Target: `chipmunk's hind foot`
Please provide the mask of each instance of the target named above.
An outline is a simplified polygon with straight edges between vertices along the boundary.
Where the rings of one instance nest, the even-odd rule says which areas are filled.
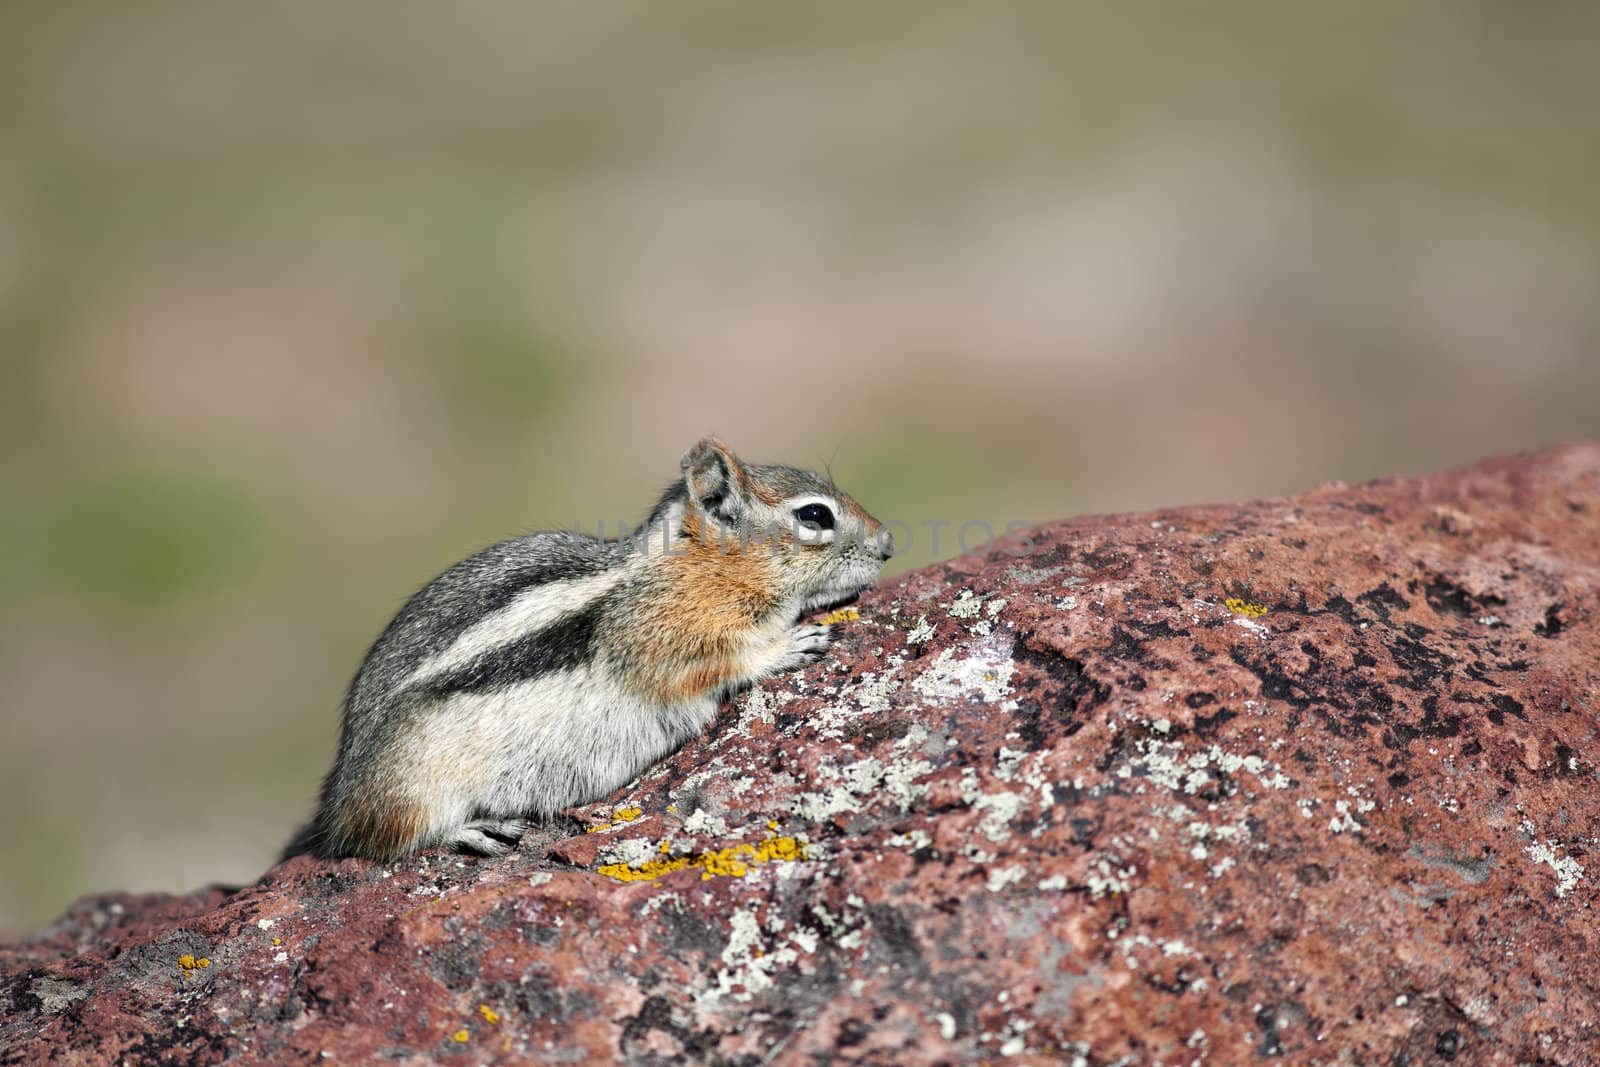
[[[529,822],[518,819],[480,819],[467,823],[442,842],[446,846],[459,851],[492,857],[504,855],[513,849],[529,827]]]

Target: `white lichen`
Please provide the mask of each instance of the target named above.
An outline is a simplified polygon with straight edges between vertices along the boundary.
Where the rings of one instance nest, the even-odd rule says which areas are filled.
[[[1021,863],[990,869],[987,885],[988,891],[997,893],[1002,891],[1009,886],[1020,882],[1026,875],[1026,868]]]
[[[897,656],[886,662],[884,671],[865,673],[860,681],[845,694],[856,703],[864,713],[878,713],[888,709],[892,695],[901,687],[902,681],[896,676],[903,660]]]
[[[1555,873],[1558,880],[1554,892],[1558,898],[1565,898],[1580,882],[1584,873],[1584,866],[1571,856],[1561,854],[1559,850],[1563,848],[1559,843],[1547,841],[1541,843],[1536,839],[1523,850],[1535,864],[1548,865]],[[1532,834],[1531,823],[1524,821],[1524,832]]]
[[[640,838],[632,838],[606,844],[597,850],[597,861],[599,865],[621,864],[631,867],[640,867],[651,860],[658,858],[658,846],[648,839]]]
[[[961,619],[969,619],[977,617],[981,608],[981,601],[968,589],[962,589],[953,603],[949,606],[948,613],[952,618]]]
[[[753,722],[773,723],[775,719],[776,701],[773,696],[759,685],[750,689],[743,701],[741,712],[742,723],[746,726]]]
[[[1235,616],[1232,620],[1234,624],[1255,634],[1262,639],[1271,636],[1271,631],[1268,627],[1253,619],[1242,616]]]
[[[977,774],[973,769],[968,768],[963,771],[961,786],[964,801],[981,815],[978,827],[979,832],[991,842],[1000,843],[1006,841],[1010,836],[1009,824],[1022,810],[1028,799],[1026,794],[1007,791],[985,793],[979,788]]]
[[[826,760],[819,769],[819,777],[828,788],[798,793],[790,808],[797,816],[810,821],[825,821],[836,815],[860,811],[868,800],[881,794],[889,799],[903,812],[908,811],[927,788],[919,781],[934,770],[933,765],[922,758],[897,757],[885,762],[872,756],[851,762],[842,768]]]
[[[698,809],[683,822],[683,828],[686,833],[720,837],[726,836],[728,832],[726,821],[723,817],[711,814],[703,809]]]
[[[912,851],[918,851],[932,846],[932,836],[920,829],[912,829],[888,839],[890,844],[905,848]]]
[[[1001,710],[1015,710],[1015,702],[1005,700],[1011,690],[1010,680],[1015,668],[1007,649],[1003,654],[990,643],[986,642],[964,651],[974,653],[958,657],[956,649],[946,649],[940,652],[931,665],[911,683],[913,690],[926,697],[938,700],[956,700],[974,693],[986,702],[1000,705]]]
[[[1133,880],[1138,870],[1132,866],[1122,867],[1116,865],[1121,862],[1114,857],[1101,855],[1091,864],[1091,868],[1085,878],[1085,884],[1094,899],[1099,899],[1109,894],[1126,893],[1131,889]]]

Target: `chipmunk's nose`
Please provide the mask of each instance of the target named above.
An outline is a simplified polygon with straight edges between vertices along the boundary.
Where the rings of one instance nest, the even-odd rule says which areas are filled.
[[[875,538],[879,555],[886,561],[895,554],[895,545],[892,532],[886,528],[882,528]]]

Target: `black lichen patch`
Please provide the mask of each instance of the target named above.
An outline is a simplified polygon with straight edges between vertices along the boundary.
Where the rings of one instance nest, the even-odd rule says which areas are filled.
[[[1129,625],[1138,630],[1148,638],[1173,638],[1190,636],[1189,630],[1175,628],[1165,620],[1157,620],[1153,622],[1144,622],[1136,620],[1129,620]]]
[[[867,909],[873,925],[875,952],[881,950],[889,965],[901,974],[926,980],[930,973],[923,947],[912,924],[908,922],[898,906],[887,904],[874,904]]]
[[[624,1020],[618,1047],[623,1062],[704,1062],[719,1040],[714,1030],[691,1027],[689,1014],[678,1012],[666,997],[652,996],[646,999],[636,1014]]]
[[[106,1055],[104,1049],[86,1062],[149,1063],[170,1063],[200,1066],[223,1063],[239,1052],[239,1040],[226,1033],[211,1033],[204,1030],[206,1024],[196,1019],[190,1026],[157,1028],[147,1022],[144,1029],[119,1028],[110,1041],[116,1049],[116,1056]],[[91,1033],[87,1025],[72,1025],[76,1020],[68,1020],[68,1025],[52,1036],[66,1047],[80,1049],[100,1046],[105,1039],[103,1035]],[[31,1062],[20,1059],[0,1058],[0,1064]]]
[[[870,752],[885,740],[898,740],[908,733],[911,725],[908,720],[884,718],[879,717],[862,724],[845,738],[852,744],[864,751]]]
[[[1490,699],[1494,709],[1486,714],[1489,720],[1496,725],[1503,725],[1505,714],[1511,714],[1523,721],[1527,720],[1524,707],[1519,701],[1507,694],[1500,693],[1492,695]]]
[[[1016,685],[1020,689],[1037,688],[1043,701],[1057,709],[1057,718],[1067,722],[1066,734],[1071,734],[1081,727],[1084,717],[1095,707],[1109,699],[1112,688],[1089,675],[1082,659],[1063,657],[1053,650],[1038,648],[1028,636],[1024,635],[1013,656],[1020,670]]]
[[[1194,720],[1193,729],[1196,736],[1208,739],[1214,738],[1222,725],[1238,717],[1239,713],[1235,710],[1221,705],[1211,716],[1203,716],[1197,715]]]
[[[1422,700],[1423,716],[1413,724],[1395,718],[1384,733],[1383,744],[1393,750],[1403,750],[1419,738],[1441,739],[1459,736],[1462,731],[1463,717],[1460,713],[1440,711],[1438,694],[1431,694]]]
[[[1117,663],[1132,666],[1141,666],[1154,670],[1173,670],[1177,666],[1173,662],[1155,654],[1147,645],[1148,638],[1142,639],[1123,626],[1117,625],[1112,627],[1112,639],[1109,644],[1095,650]],[[1167,629],[1160,636],[1174,636],[1185,631],[1173,631],[1164,623],[1154,624]]]
[[[1449,680],[1457,663],[1448,655],[1430,647],[1422,640],[1430,634],[1426,629],[1418,627],[1403,634],[1392,634],[1384,643],[1400,674],[1396,684],[1413,691],[1424,692],[1433,691]]]
[[[659,914],[661,923],[665,928],[664,946],[674,958],[685,959],[700,956],[713,957],[720,953],[725,944],[725,935],[718,925],[696,912],[675,906],[668,906],[660,909]]]
[[[318,872],[318,873],[302,883],[306,896],[312,899],[342,899],[362,884],[362,880],[358,875],[340,871]]]
[[[1472,619],[1492,614],[1492,609],[1505,606],[1504,598],[1494,595],[1475,596],[1458,584],[1442,576],[1434,576],[1423,589],[1426,600],[1437,614]]]
[[[1320,613],[1333,614],[1353,626],[1360,622],[1353,604],[1342,595],[1334,595],[1328,599]]]
[[[1564,605],[1559,602],[1549,606],[1545,613],[1543,622],[1535,625],[1533,628],[1535,635],[1546,638],[1554,638],[1564,630],[1564,624],[1560,617],[1560,613]]]
[[[1092,551],[1082,553],[1079,559],[1086,566],[1096,571],[1106,571],[1127,566],[1127,558],[1110,546],[1103,546]]]
[[[1019,735],[1024,749],[1030,752],[1039,751],[1050,744],[1053,731],[1047,728],[1049,723],[1042,705],[1030,699],[1020,699],[1013,715],[1014,728]],[[1060,732],[1068,737],[1082,727],[1084,721],[1080,719],[1066,724],[1066,728]]]
[[[488,984],[484,992],[491,1003],[509,1005],[516,1016],[537,1023],[560,1024],[575,1016],[594,1011],[595,1002],[588,994],[569,990],[543,967],[537,965],[529,968],[513,982],[502,980]]]
[[[1328,884],[1334,880],[1334,872],[1322,865],[1314,863],[1306,863],[1300,865],[1296,870],[1296,879],[1304,885]]]
[[[838,1033],[835,1043],[835,1048],[849,1048],[860,1045],[871,1032],[870,1026],[863,1020],[848,1017],[839,1024]]]
[[[1340,666],[1326,659],[1313,659],[1304,671],[1291,671],[1269,650],[1253,651],[1237,646],[1229,652],[1233,661],[1257,677],[1264,699],[1287,702],[1294,708],[1314,714],[1326,730],[1343,739],[1352,740],[1365,736],[1367,726],[1381,725],[1396,703],[1384,687],[1354,670]]]
[[[1407,611],[1410,607],[1410,603],[1386,582],[1356,597],[1358,604],[1366,608],[1385,623],[1390,623],[1393,611]]]
[[[1258,1057],[1277,1057],[1282,1055],[1284,1050],[1279,1039],[1276,1010],[1270,1006],[1263,1006],[1257,1010],[1255,1017],[1258,1039],[1256,1050]]]
[[[482,959],[489,947],[488,939],[480,932],[468,929],[459,919],[452,917],[445,921],[444,929],[452,938],[433,948],[426,958],[428,972],[447,989],[456,992],[468,990],[478,985],[481,977]]]

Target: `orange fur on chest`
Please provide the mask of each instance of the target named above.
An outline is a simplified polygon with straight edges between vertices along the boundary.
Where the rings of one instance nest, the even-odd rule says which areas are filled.
[[[699,521],[691,515],[684,524],[689,536],[676,542],[673,553],[659,559],[660,596],[638,630],[639,645],[635,650],[636,686],[654,698],[668,702],[690,699],[743,676],[752,635],[775,607],[773,566],[770,546],[746,546],[733,539],[721,543],[714,532],[702,537]]]
[[[771,544],[745,545],[735,538],[720,540],[714,531],[703,535],[699,519],[689,515],[683,523],[687,537],[676,542],[675,553],[663,557],[662,565],[667,578],[667,613],[688,632],[711,633],[747,630],[773,608],[774,567]]]

